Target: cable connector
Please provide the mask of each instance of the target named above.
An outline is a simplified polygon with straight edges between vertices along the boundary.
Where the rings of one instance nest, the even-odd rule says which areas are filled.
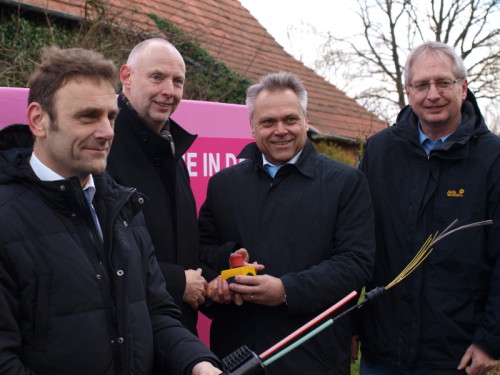
[[[379,297],[379,296],[383,295],[386,291],[385,287],[381,286],[373,289],[365,294],[365,299],[368,300],[372,300]]]
[[[223,374],[226,375],[263,375],[266,373],[264,365],[259,357],[245,345],[244,345],[223,359],[222,361],[226,370]]]

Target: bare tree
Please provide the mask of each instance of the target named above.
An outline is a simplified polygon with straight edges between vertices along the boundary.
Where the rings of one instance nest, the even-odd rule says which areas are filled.
[[[390,123],[398,111],[406,105],[403,77],[404,62],[411,48],[427,40],[441,41],[453,46],[463,59],[467,67],[470,86],[483,106],[483,111],[496,110],[500,104],[500,31],[497,20],[500,15],[500,0],[431,0],[427,2],[413,0],[357,0],[357,14],[362,24],[361,32],[343,39],[329,34],[323,47],[321,56],[316,63],[316,69],[342,89],[354,97],[363,105],[375,112]],[[495,125],[499,132],[498,113],[488,116],[495,121]]]

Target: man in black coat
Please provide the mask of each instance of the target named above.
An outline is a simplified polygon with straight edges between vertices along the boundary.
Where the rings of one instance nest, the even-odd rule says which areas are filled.
[[[246,160],[237,165],[222,170],[210,179],[206,200],[200,212],[201,259],[216,270],[227,269],[230,254],[236,251],[265,266],[264,274],[237,277],[238,285],[217,279],[210,283],[209,296],[220,303],[214,307],[210,337],[211,349],[220,356],[225,356],[244,344],[260,354],[264,351],[354,290],[358,290],[371,278],[374,250],[373,218],[366,179],[358,170],[318,153],[307,139],[308,124],[306,118],[307,94],[299,79],[288,72],[268,75],[247,90],[247,101],[255,143],[248,144],[238,157]],[[265,368],[269,374],[350,374],[350,317],[346,317],[289,354]]]
[[[141,213],[144,197],[137,190],[117,185],[104,170],[113,135],[114,120],[118,112],[115,95],[117,73],[114,64],[97,53],[81,49],[61,50],[55,47],[45,50],[42,63],[32,77],[28,101],[27,117],[29,125],[12,125],[0,133],[0,373],[7,375],[21,374],[54,375],[72,374],[79,375],[173,374],[218,375],[217,358],[179,322],[180,312],[165,288],[165,282],[154,256],[154,250]]]
[[[181,55],[174,46],[164,39],[154,38],[139,43],[131,52],[126,64],[120,68],[120,77],[124,90],[117,100],[120,111],[116,120],[115,137],[108,161],[108,172],[122,185],[135,187],[149,198],[143,207],[148,229],[154,244],[158,261],[167,283],[167,288],[182,312],[182,323],[196,335],[197,309],[204,302],[206,282],[199,267],[198,254],[199,249],[196,207],[190,184],[188,172],[182,157],[197,137],[188,133],[170,118],[182,99],[185,77],[185,65]]]
[[[374,203],[377,249],[374,276],[368,288],[386,285],[415,255],[430,234],[444,230],[455,218],[467,223],[491,219],[494,225],[464,230],[439,242],[421,267],[400,285],[361,311],[361,344],[362,358],[361,371],[363,375],[388,374],[460,374],[481,375],[495,368],[500,353],[500,138],[489,131],[472,92],[468,91],[467,72],[463,62],[451,46],[437,42],[427,42],[415,48],[409,56],[405,69],[405,88],[409,103],[400,113],[395,124],[370,138],[360,167],[368,179]]]

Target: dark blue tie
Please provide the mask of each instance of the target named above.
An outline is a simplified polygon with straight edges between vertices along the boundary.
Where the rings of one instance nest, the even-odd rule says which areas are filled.
[[[270,176],[274,178],[277,172],[281,167],[282,166],[276,166],[269,164],[265,164],[265,167]]]
[[[84,192],[85,197],[88,205],[90,209],[95,226],[100,236],[101,241],[103,236],[102,233],[102,232],[97,215],[95,210],[92,204],[90,196],[90,189],[85,189]]]

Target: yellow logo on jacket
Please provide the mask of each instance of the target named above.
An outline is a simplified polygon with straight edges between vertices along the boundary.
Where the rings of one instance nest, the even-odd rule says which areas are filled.
[[[459,189],[457,193],[457,190],[448,190],[447,192],[447,196],[450,197],[460,197],[460,198],[464,197],[465,190],[463,189]]]

